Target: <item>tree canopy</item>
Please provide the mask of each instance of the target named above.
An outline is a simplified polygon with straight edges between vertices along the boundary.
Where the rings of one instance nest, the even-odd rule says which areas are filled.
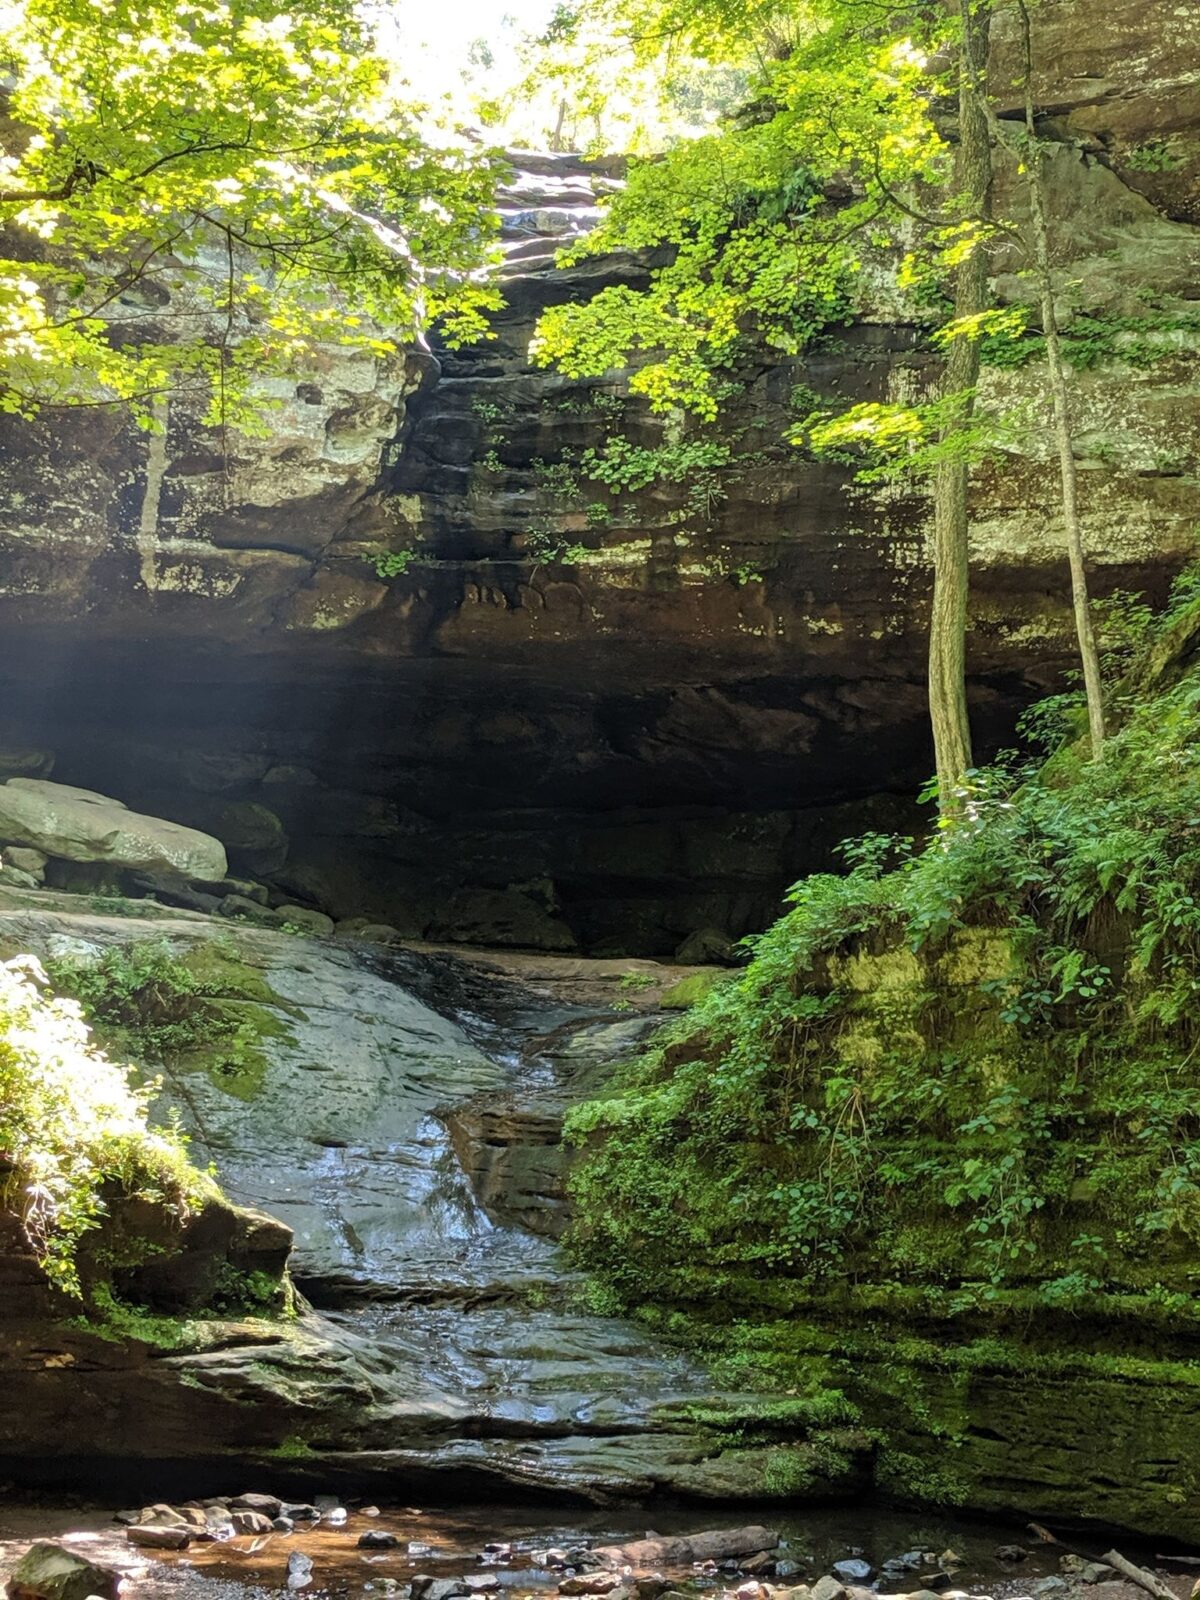
[[[0,20],[0,57],[7,82],[0,195],[5,240],[0,267],[0,407],[26,414],[42,405],[126,402],[145,420],[164,389],[184,387],[209,396],[210,419],[251,421],[254,409],[244,404],[250,374],[275,367],[318,339],[378,349],[436,320],[451,339],[479,336],[495,293],[477,272],[490,239],[492,172],[485,155],[458,139],[432,137],[420,105],[406,97],[350,0],[299,0],[284,13],[266,0],[18,0]]]

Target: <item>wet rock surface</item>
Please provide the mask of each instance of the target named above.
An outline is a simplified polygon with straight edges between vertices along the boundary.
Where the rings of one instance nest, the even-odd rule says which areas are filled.
[[[269,1212],[295,1231],[292,1271],[301,1293],[318,1306],[291,1320],[181,1323],[170,1347],[106,1338],[76,1321],[22,1317],[23,1305],[6,1301],[0,1363],[0,1454],[48,1477],[103,1475],[105,1460],[144,1478],[156,1462],[287,1461],[292,1474],[463,1486],[501,1483],[588,1497],[673,1491],[703,1497],[752,1497],[762,1492],[771,1446],[724,1436],[694,1421],[690,1407],[714,1394],[706,1371],[623,1320],[594,1313],[552,1241],[558,1222],[534,1232],[519,1219],[536,1208],[562,1213],[561,1187],[530,1188],[539,1157],[522,1157],[521,1128],[538,1127],[538,1153],[582,1080],[653,1018],[653,997],[681,975],[666,967],[651,988],[623,989],[620,964],[564,963],[526,976],[432,951],[394,952],[240,928],[234,949],[269,1021],[252,1090],[211,1071],[203,1059],[165,1064],[159,1115],[180,1114],[199,1162],[213,1161],[231,1198]],[[28,907],[5,918],[2,939],[16,948],[79,956],[146,937],[136,920]],[[509,1099],[511,1190],[501,1171],[459,1159],[450,1129],[456,1110]],[[218,921],[196,917],[156,920],[152,931],[183,953],[230,934]],[[236,1534],[272,1535],[279,1499],[245,1496],[228,1509]],[[174,1517],[133,1526],[130,1537],[167,1545],[195,1536]],[[866,1456],[851,1445],[852,1479]],[[68,1408],[69,1430],[54,1421]]]

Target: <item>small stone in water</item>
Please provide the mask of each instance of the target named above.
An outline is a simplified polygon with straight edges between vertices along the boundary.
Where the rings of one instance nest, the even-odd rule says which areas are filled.
[[[803,1570],[797,1562],[785,1559],[777,1562],[775,1566],[775,1577],[785,1579],[795,1576]]]
[[[399,1543],[399,1538],[395,1533],[382,1529],[370,1529],[361,1534],[357,1542],[359,1548],[370,1549],[387,1549],[396,1547]]]
[[[407,1546],[407,1554],[411,1556],[420,1556],[432,1554],[432,1548],[429,1544],[418,1541],[410,1541]]]
[[[499,1577],[493,1573],[477,1573],[468,1575],[462,1580],[472,1594],[490,1594],[498,1592],[500,1585]]]
[[[1024,1547],[1014,1544],[998,1546],[994,1554],[998,1560],[1012,1563],[1021,1562],[1027,1558],[1028,1552]]]
[[[248,1509],[232,1511],[232,1524],[236,1533],[244,1535],[256,1535],[267,1534],[272,1531],[272,1522],[264,1513]]]
[[[290,1533],[294,1531],[294,1522],[288,1517],[284,1515],[279,1515],[272,1519],[272,1527],[274,1531],[286,1534]]]
[[[302,1503],[298,1504],[284,1504],[281,1514],[294,1521],[312,1521],[318,1519],[319,1513],[315,1505]]]
[[[344,1507],[338,1506],[323,1513],[323,1520],[331,1526],[339,1526],[345,1524],[348,1519],[348,1513]]]
[[[372,1518],[377,1518],[380,1514],[380,1508],[374,1505],[369,1505],[361,1508],[361,1515]]]
[[[289,1589],[298,1589],[306,1587],[311,1581],[313,1559],[302,1552],[294,1550],[289,1553],[287,1564],[287,1585]]]
[[[863,1559],[851,1558],[834,1563],[832,1570],[836,1577],[843,1582],[865,1582],[871,1577],[873,1569],[870,1563]]]
[[[748,1580],[738,1586],[735,1592],[737,1600],[767,1600],[768,1592],[764,1585],[755,1580]]]

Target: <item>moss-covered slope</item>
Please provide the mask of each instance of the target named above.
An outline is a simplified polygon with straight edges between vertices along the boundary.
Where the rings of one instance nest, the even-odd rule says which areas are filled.
[[[570,1127],[586,1149],[575,1175],[577,1252],[627,1303],[644,1304],[779,1387],[824,1383],[848,1393],[878,1436],[880,1485],[918,1499],[1112,1521],[1182,1535],[1200,1508],[1193,1444],[1200,1415],[1200,1043],[1196,1028],[1200,926],[1200,604],[1187,584],[1164,620],[1139,619],[1141,658],[1114,700],[1121,726],[1098,765],[1060,734],[1049,762],[979,773],[964,819],[923,846],[873,835],[848,848],[849,875],[812,877],[793,890],[794,909],[757,942],[751,966],[715,990],[619,1075],[608,1097],[578,1109]]]

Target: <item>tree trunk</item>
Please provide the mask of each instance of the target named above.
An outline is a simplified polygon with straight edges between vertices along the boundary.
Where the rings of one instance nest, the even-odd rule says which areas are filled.
[[[1102,758],[1106,732],[1099,658],[1091,619],[1085,561],[1078,507],[1078,488],[1068,394],[1054,300],[1054,286],[1050,260],[1042,145],[1037,135],[1032,90],[1032,44],[1029,14],[1025,0],[1018,0],[1023,33],[1026,134],[1028,139],[1027,169],[1036,272],[1038,278],[1049,387],[1053,405],[1055,438],[1060,464],[1061,498],[1071,578],[1073,610],[1083,671],[1093,760]]]
[[[968,466],[966,460],[949,459],[937,466],[933,486],[934,512],[933,541],[934,584],[930,622],[928,689],[941,814],[947,818],[961,811],[963,785],[972,760],[965,674],[969,573],[968,540]],[[992,169],[985,80],[991,19],[991,0],[963,0],[959,71],[959,143],[956,166],[957,187],[968,215],[981,221],[989,215]],[[958,337],[950,341],[942,388],[945,395],[962,395],[958,417],[947,422],[943,439],[972,414],[979,371],[978,339]],[[954,315],[956,321],[982,313],[989,304],[987,255],[984,241],[979,241],[956,269]]]

